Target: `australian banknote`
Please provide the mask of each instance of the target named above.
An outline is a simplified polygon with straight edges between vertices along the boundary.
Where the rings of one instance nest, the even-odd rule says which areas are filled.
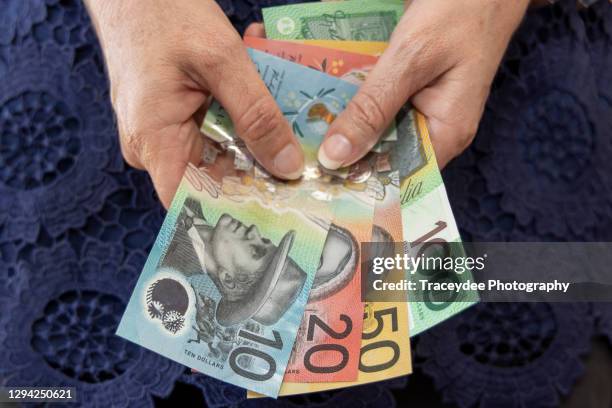
[[[406,106],[400,112],[396,120],[397,133],[414,134],[414,138],[403,138],[404,142],[411,141],[415,142],[410,148],[410,154],[402,154],[404,158],[400,175],[401,190],[399,203],[388,200],[385,207],[390,213],[390,217],[385,219],[393,219],[393,209],[400,205],[403,222],[402,240],[413,243],[409,249],[413,253],[417,253],[423,245],[414,245],[413,241],[421,236],[415,235],[414,231],[421,231],[421,225],[410,225],[431,218],[437,218],[434,223],[440,222],[447,226],[441,231],[451,241],[460,241],[460,235],[456,225],[437,164],[424,117]],[[411,335],[416,335],[468,307],[474,303],[475,294],[471,292],[463,294],[467,302],[460,302],[456,299],[448,298],[449,302],[438,301],[435,305],[431,303],[415,302],[411,303],[410,313]],[[356,53],[368,54],[374,57],[384,51],[386,38],[380,38],[380,42],[357,41],[356,37],[348,38],[349,41],[334,41],[323,35],[319,38],[312,38],[301,43]],[[277,18],[284,13],[288,13],[295,18],[320,13],[315,5],[304,4],[299,7],[289,5],[271,14]],[[433,196],[438,204],[434,210],[429,211],[418,204],[426,195],[435,190]],[[426,277],[439,279],[444,278],[469,279],[470,273],[446,275],[442,272],[438,274],[430,274]],[[284,39],[271,29],[267,34],[271,39]],[[391,187],[388,191],[388,197],[398,192]],[[410,275],[409,279],[418,279],[418,275]],[[380,2],[374,1],[369,4],[374,7]],[[354,10],[362,10],[361,6],[355,6]],[[379,223],[383,218],[374,216]],[[433,224],[430,231],[437,232]],[[428,214],[417,214],[417,210]],[[434,236],[429,238],[442,239]]]
[[[320,170],[316,157],[317,150],[328,127],[357,90],[357,86],[326,74],[256,50],[249,52],[261,75],[293,129],[305,152],[306,160],[306,170],[302,181],[292,183],[292,187],[303,192],[309,190],[311,195],[331,204],[333,215],[330,230],[296,343],[284,378],[302,382],[321,381],[349,381],[357,378],[363,318],[362,313],[363,305],[360,299],[361,283],[361,265],[359,261],[360,243],[371,239],[375,194],[368,177],[356,176],[348,172],[342,175],[325,173]],[[221,107],[215,104],[206,116],[202,128],[204,133],[218,139],[222,138],[232,140],[237,138]],[[272,83],[271,79],[275,76],[282,79]]]
[[[328,74],[354,84],[361,85],[369,71],[373,69],[378,59],[376,56],[353,52],[348,52],[343,49],[317,45],[318,40],[292,41],[272,40],[263,38],[246,36],[243,40],[247,46],[254,48],[290,61]],[[328,41],[333,44],[344,44],[348,43],[369,45],[368,49],[374,54],[384,49],[381,45],[387,46],[385,42],[360,42]],[[381,137],[382,141],[396,140],[395,124],[393,122]],[[380,146],[375,146],[375,150]],[[352,45],[344,45],[350,47]]]
[[[293,40],[292,42],[300,43],[324,48],[334,50],[344,51],[352,53],[362,54],[373,56],[381,56],[388,46],[388,43],[384,41],[345,41],[323,40]]]
[[[337,382],[283,382],[279,396],[286,396],[337,389],[361,385],[409,374],[412,372],[410,348],[410,341],[404,330],[408,320],[406,303],[397,303],[380,302],[376,303],[366,303],[363,316],[364,322],[361,345],[358,353],[359,357],[359,370],[357,379],[353,381]],[[265,396],[259,393],[248,391],[247,398],[259,398]]]
[[[415,257],[431,248],[438,248],[444,252],[451,248],[456,253],[447,255],[462,256],[461,239],[438,167],[424,116],[414,111],[407,112],[407,116],[398,127],[398,132],[415,132],[419,141],[418,152],[421,162],[415,166],[408,162],[401,175],[401,188],[400,201],[403,223],[403,234],[406,252]],[[469,307],[479,300],[476,291],[450,292],[446,298],[431,297],[426,293],[419,293],[416,300],[410,302],[410,330],[413,335],[417,335]],[[456,281],[460,282],[473,279],[470,271],[446,270],[430,270],[419,269],[417,273],[408,275],[408,279],[418,282],[425,279],[431,282]]]
[[[371,223],[372,216],[371,207],[360,205],[354,200],[334,200],[335,210],[335,224],[344,226],[357,239],[356,243],[367,242],[377,239],[393,242],[393,236],[397,241],[401,241],[401,215],[399,209],[399,179],[391,167],[390,156],[394,143],[388,143],[385,151],[374,152],[353,166],[348,177],[343,184],[343,189],[357,193],[366,193],[373,198],[374,216],[378,223]],[[345,52],[308,45],[256,38],[245,38],[246,45],[257,48],[313,69],[324,72],[356,84],[361,83],[364,77],[376,62],[376,57]],[[337,375],[333,368],[353,358],[358,362],[360,354],[356,346],[352,357],[336,338],[338,334],[316,337],[311,336],[310,340],[302,343],[298,340],[292,361],[295,357],[295,364],[290,364],[286,373],[281,395],[291,382],[323,382],[331,384],[330,380],[337,382],[357,381],[358,376]],[[397,356],[397,360],[385,367],[378,364],[387,361],[384,351],[368,353],[368,364],[378,368],[378,375],[394,376],[390,373],[395,369],[395,375],[408,374],[411,370],[409,344],[406,342],[402,344],[405,353]],[[312,316],[307,313],[311,308],[327,315],[340,313],[334,311],[341,302],[333,297],[329,297],[320,302],[309,302],[302,329],[307,332],[310,328]],[[384,329],[377,337],[378,342],[400,336],[408,336],[407,321],[402,321],[396,328],[395,332]],[[328,360],[326,370],[316,367],[316,372],[309,371],[313,365],[308,361],[311,355],[315,355],[324,362],[326,357],[338,363],[330,365]],[[374,315],[384,308],[382,304],[368,304],[365,323],[368,331]],[[395,307],[402,315],[406,314],[407,307],[404,303],[398,302],[384,307]],[[392,131],[383,138],[391,142],[398,139]],[[345,290],[346,295],[359,295],[354,287],[352,291]],[[393,206],[395,218],[390,219],[389,206]],[[370,221],[369,226],[359,220],[366,216]],[[342,257],[344,253],[336,250],[336,257]],[[360,272],[361,265],[357,265],[356,270]],[[321,269],[318,274],[324,275]],[[360,374],[363,382],[364,375]]]
[[[367,72],[373,68],[377,61],[377,57],[369,55],[350,52],[345,52],[322,46],[311,44],[312,40],[303,42],[291,41],[275,40],[263,38],[245,36],[244,41],[246,46],[313,69],[344,80],[350,82],[358,84],[362,81],[363,73]],[[342,44],[345,42],[338,42],[330,41],[330,43],[337,43]]]
[[[328,232],[330,212],[326,203],[298,195],[268,197],[252,183],[247,183],[232,170],[230,152],[220,152],[213,162],[197,167],[190,164],[180,185],[118,328],[118,335],[215,378],[273,397],[277,396],[304,311]]]
[[[366,41],[387,41],[400,19],[404,9],[403,1],[391,0],[366,1],[361,0],[351,0],[347,1],[308,3],[284,6],[272,7],[263,9],[264,24],[267,37],[273,39],[282,39],[286,40],[307,39],[351,40]]]
[[[366,383],[408,374],[412,371],[408,334],[407,305],[404,301],[403,302],[367,303],[364,309],[364,325],[360,347],[354,354],[358,359],[359,374],[352,381],[342,380],[327,381],[325,376],[311,376],[315,381],[307,381],[293,374],[289,365],[279,396],[332,389]],[[387,141],[380,151],[372,153],[352,167],[349,178],[344,183],[344,188],[361,190],[367,187],[375,199],[374,221],[371,240],[378,240],[389,243],[402,241],[401,216],[399,202],[399,167],[401,155],[392,148],[399,146],[405,147],[411,143],[397,143],[397,138],[387,137]],[[345,52],[313,46],[280,41],[246,38],[246,44],[296,62],[315,70],[324,71],[355,83],[360,83],[376,61],[375,57]],[[324,348],[334,346],[334,342],[329,339],[322,339],[311,343],[310,348]],[[349,203],[339,203],[340,207],[346,208],[345,214],[351,214],[355,219],[349,226],[358,220],[357,211],[353,213],[353,206]],[[335,305],[330,302],[321,305],[323,310],[333,309]],[[367,184],[351,183],[361,179],[367,180]],[[335,361],[339,360],[342,351],[338,351]],[[416,137],[414,133],[402,135],[408,137]],[[253,398],[255,393],[248,393]]]

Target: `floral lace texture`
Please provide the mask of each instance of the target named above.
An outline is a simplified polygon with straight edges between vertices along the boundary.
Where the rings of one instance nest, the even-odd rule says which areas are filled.
[[[392,389],[402,388],[406,383],[407,378],[399,378],[370,385],[333,391],[309,394],[291,397],[284,397],[277,400],[265,399],[244,400],[244,390],[198,373],[193,373],[188,369],[181,379],[181,381],[195,386],[202,390],[208,407],[219,407],[239,405],[245,407],[274,406],[287,407],[312,406],[335,406],[342,405],[358,407],[388,407],[394,405],[394,398],[390,391]]]
[[[88,214],[100,208],[115,182],[109,173],[120,171],[123,165],[118,155],[117,141],[108,94],[108,88],[88,18],[81,6],[64,2],[46,7],[46,19],[31,26],[31,33],[24,38],[18,37],[13,44],[0,48],[6,65],[0,65],[0,73],[3,79],[0,83],[0,239],[19,239],[34,243],[42,225],[53,238],[69,227],[82,226]]]
[[[49,248],[35,249],[32,254],[32,262],[22,261],[17,264],[17,273],[23,279],[6,310],[9,315],[20,317],[9,319],[4,328],[0,366],[7,386],[34,384],[41,386],[76,386],[79,403],[84,406],[120,406],[151,405],[153,395],[166,396],[172,389],[175,381],[183,370],[182,366],[119,338],[114,333],[139,271],[130,262],[118,263],[113,258],[79,257],[67,242],[62,242]]]
[[[153,406],[153,397],[167,397],[177,381],[200,389],[207,404],[214,407],[243,405],[394,406],[396,393],[410,381],[399,379],[350,389],[290,398],[246,401],[242,390],[199,374],[185,373],[185,368],[114,336],[115,329],[162,221],[163,212],[146,173],[127,168],[121,158],[101,52],[81,0],[6,0],[0,10],[0,229],[0,376],[9,385],[76,386],[86,406]],[[585,10],[577,11],[573,0],[562,0],[553,6],[530,12],[512,42],[495,81],[475,143],[443,172],[461,235],[467,240],[509,241],[612,240],[612,171],[610,130],[612,118],[612,7],[604,0]],[[415,359],[449,404],[461,406],[548,406],[567,393],[581,373],[581,358],[593,333],[604,335],[612,342],[612,310],[609,305],[498,305],[479,305],[420,336]],[[218,0],[234,24],[242,32],[251,21],[261,20],[260,8],[285,2],[278,0]]]
[[[594,317],[596,320],[596,334],[602,335],[606,337],[608,341],[610,346],[612,347],[612,303],[598,303],[594,305]]]
[[[520,407],[555,407],[559,405],[559,394],[567,395],[576,379],[583,373],[580,357],[588,351],[593,322],[588,317],[588,305],[531,303],[527,304],[498,304],[480,304],[421,336],[416,351],[425,360],[422,364],[423,370],[433,378],[437,387],[443,394],[446,401],[455,403],[461,407]]]

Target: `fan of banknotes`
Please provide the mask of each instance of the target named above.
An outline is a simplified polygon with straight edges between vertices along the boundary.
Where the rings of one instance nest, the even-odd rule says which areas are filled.
[[[424,117],[406,105],[388,130],[367,156],[348,168],[332,172],[319,167],[315,154],[330,123],[346,106],[376,62],[404,10],[399,0],[353,0],[280,6],[263,10],[266,38],[244,38],[252,60],[303,147],[307,163],[301,180],[284,183],[270,176],[253,158],[235,133],[231,121],[219,104],[212,102],[201,129],[206,144],[199,165],[189,165],[118,328],[118,335],[207,375],[247,389],[249,397],[292,395],[333,389],[379,381],[412,373],[410,338],[470,306],[473,302],[362,302],[361,292],[362,268],[360,257],[361,242],[460,242],[460,238],[435,159]],[[440,279],[444,277],[418,274],[411,279]]]

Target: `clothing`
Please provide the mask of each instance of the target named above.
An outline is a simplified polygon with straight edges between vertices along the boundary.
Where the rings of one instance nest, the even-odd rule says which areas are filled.
[[[196,373],[114,336],[114,331],[165,215],[146,173],[129,168],[121,157],[101,52],[81,0],[7,0],[0,9],[0,225],[0,375],[10,385],[76,386],[83,406],[150,406],[173,391],[197,394],[211,406],[237,405],[244,400],[244,391]],[[442,173],[457,221],[465,240],[612,241],[612,60],[612,6],[603,0],[584,10],[577,10],[574,0],[565,0],[546,8],[530,11],[511,44],[494,83],[476,139],[470,148]],[[411,377],[300,398],[279,400],[278,404],[362,405],[388,407],[405,398],[406,389],[432,389],[427,406],[434,406],[441,397],[451,405],[508,406],[549,406],[570,392],[583,373],[582,357],[588,353],[592,336],[601,335],[612,343],[611,305],[498,305],[482,304],[418,337],[413,343],[417,373]],[[218,0],[239,30],[261,17],[260,8],[281,2],[246,0]],[[268,404],[260,400],[247,405]]]

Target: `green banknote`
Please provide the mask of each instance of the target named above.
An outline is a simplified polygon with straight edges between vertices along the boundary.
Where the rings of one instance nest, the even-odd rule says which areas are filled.
[[[403,239],[405,243],[405,252],[414,257],[426,252],[430,257],[432,251],[445,253],[441,256],[460,257],[464,255],[460,237],[437,163],[424,116],[404,106],[396,118],[399,135],[406,133],[414,135],[413,139],[400,136],[400,140],[411,140],[416,142],[399,148],[404,157],[400,166],[400,201],[403,229]],[[448,293],[446,297],[434,296],[426,291],[416,293],[418,299],[409,300],[410,334],[414,336],[440,323],[472,305],[479,300],[477,292],[465,291],[457,293]],[[422,279],[431,282],[462,282],[473,279],[469,270],[446,270],[441,268],[429,270],[423,268],[412,274],[408,274],[407,278],[419,284]]]
[[[388,41],[404,10],[403,2],[396,0],[379,0],[375,1],[355,0],[348,1],[319,2],[273,7],[263,9],[264,24],[267,38],[284,40],[311,39],[374,41]]]

